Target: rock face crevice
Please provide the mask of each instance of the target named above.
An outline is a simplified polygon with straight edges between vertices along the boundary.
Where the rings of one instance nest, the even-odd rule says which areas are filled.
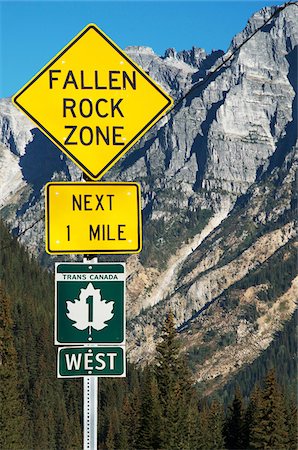
[[[210,126],[216,118],[218,111],[225,101],[228,91],[224,91],[223,94],[222,99],[217,102],[212,104],[205,119],[201,125],[201,133],[203,134],[198,134],[194,141],[192,146],[191,153],[196,155],[198,169],[197,173],[197,177],[196,181],[194,185],[194,190],[196,191],[203,187],[204,174],[206,170],[208,161],[208,155],[205,151],[208,147],[208,133]]]
[[[274,153],[269,160],[268,171],[269,174],[275,166],[281,166],[285,158],[287,153],[284,149],[291,149],[296,144],[297,124],[298,126],[297,119],[297,71],[298,63],[297,59],[298,51],[298,46],[296,45],[292,50],[290,50],[286,58],[289,64],[288,79],[292,87],[295,94],[292,103],[291,107],[292,111],[292,120],[289,121],[285,127],[283,135],[276,145],[276,149]],[[274,131],[276,127],[278,122],[278,121],[276,112],[274,119]]]

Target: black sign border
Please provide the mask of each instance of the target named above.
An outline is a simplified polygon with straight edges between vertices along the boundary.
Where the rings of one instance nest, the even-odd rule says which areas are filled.
[[[140,188],[138,183],[134,182],[92,182],[88,183],[82,182],[51,182],[46,185],[46,199],[45,203],[46,215],[46,252],[51,255],[70,254],[128,254],[132,254],[139,253],[142,249],[142,231],[141,208]],[[100,250],[101,249],[93,250],[88,249],[80,250],[62,250],[56,251],[50,249],[50,218],[49,191],[50,187],[55,186],[61,186],[61,184],[69,186],[69,187],[74,186],[82,185],[86,186],[88,185],[94,187],[98,185],[101,186],[119,186],[128,185],[137,187],[137,202],[138,206],[137,211],[138,239],[137,244],[138,244],[136,249]]]

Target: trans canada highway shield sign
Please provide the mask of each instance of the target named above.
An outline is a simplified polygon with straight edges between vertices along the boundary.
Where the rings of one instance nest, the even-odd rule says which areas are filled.
[[[125,267],[123,263],[92,263],[88,264],[80,263],[56,263],[55,280],[55,345],[65,344],[69,345],[104,344],[124,345],[125,341]]]
[[[149,129],[168,111],[172,104],[172,99],[102,31],[95,24],[89,24],[30,81],[13,97],[14,104],[32,120],[43,133],[53,141],[56,146],[84,171],[87,176],[94,180],[101,178]]]

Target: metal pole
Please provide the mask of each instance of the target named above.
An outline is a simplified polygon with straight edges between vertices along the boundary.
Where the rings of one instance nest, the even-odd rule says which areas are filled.
[[[84,450],[97,450],[97,423],[98,401],[98,377],[95,376],[91,377],[86,377],[83,379],[84,383],[83,386],[84,426],[84,430],[83,434],[84,438]]]
[[[98,377],[94,376],[84,377],[83,380],[83,450],[97,450],[97,434],[98,412]],[[97,263],[98,261],[97,257],[93,257],[92,260],[85,256],[83,260],[84,263]]]

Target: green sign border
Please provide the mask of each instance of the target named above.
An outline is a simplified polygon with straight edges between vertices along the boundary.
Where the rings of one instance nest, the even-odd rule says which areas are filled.
[[[109,322],[107,328],[99,331],[93,331],[93,340],[89,342],[89,338],[88,330],[78,330],[73,327],[73,323],[66,315],[66,301],[76,299],[81,288],[86,288],[89,282],[87,281],[58,281],[56,276],[60,273],[67,273],[71,274],[78,273],[93,273],[118,273],[125,276],[125,263],[89,263],[67,262],[60,262],[55,264],[55,320],[54,345],[67,345],[71,346],[100,344],[105,345],[120,346],[125,344],[126,325],[126,313],[125,309],[126,291],[125,281],[93,281],[92,284],[99,289],[99,287],[111,290],[111,295],[107,296],[106,300],[113,300],[113,293],[118,299],[121,295],[121,302],[115,302],[114,310],[116,323],[109,327]],[[69,299],[66,299],[65,289],[69,291]],[[63,300],[60,299],[63,294]],[[92,269],[88,268],[92,265]]]

